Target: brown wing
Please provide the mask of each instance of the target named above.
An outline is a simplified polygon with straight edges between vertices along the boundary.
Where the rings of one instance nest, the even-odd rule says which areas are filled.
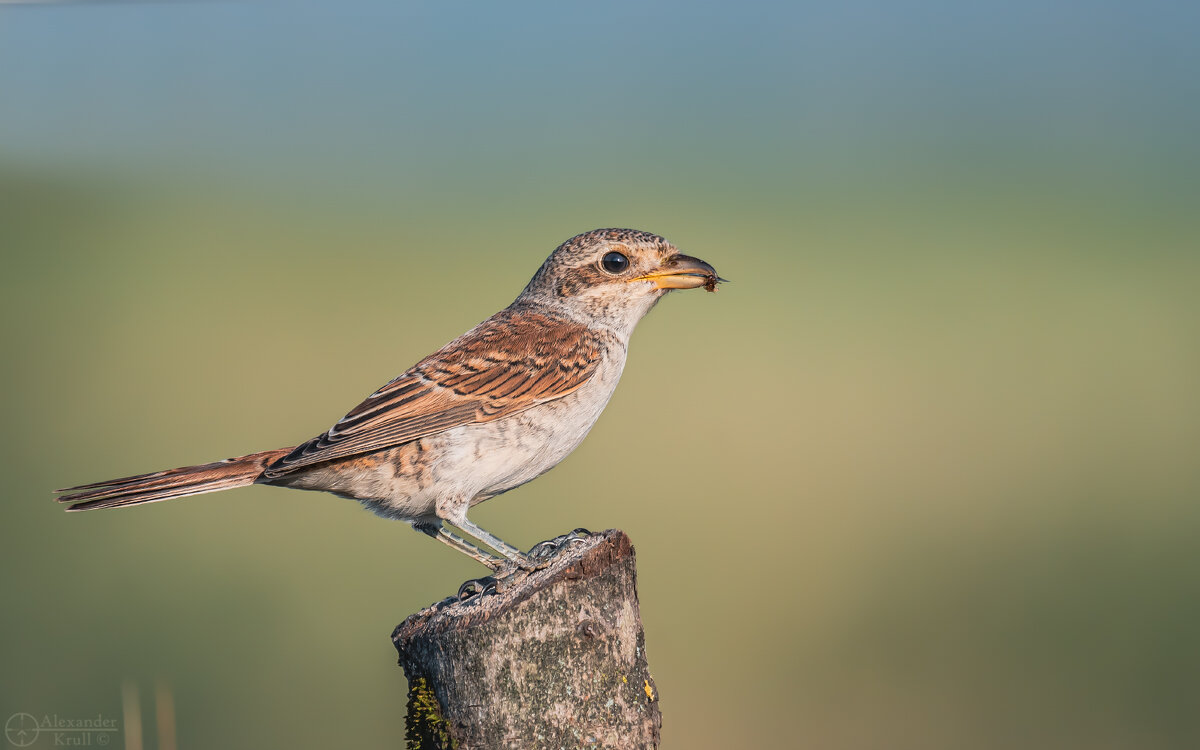
[[[505,310],[484,322],[376,391],[325,433],[301,445],[269,467],[263,477],[275,478],[307,466],[340,458],[372,452],[428,436],[461,425],[491,421],[570,394],[587,382],[597,367],[601,349],[600,335],[583,325],[541,313]]]

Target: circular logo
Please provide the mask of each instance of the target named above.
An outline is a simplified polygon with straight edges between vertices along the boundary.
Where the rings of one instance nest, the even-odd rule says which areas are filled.
[[[36,741],[40,730],[37,718],[27,713],[19,713],[11,715],[5,725],[5,731],[8,742],[17,747],[28,747]]]

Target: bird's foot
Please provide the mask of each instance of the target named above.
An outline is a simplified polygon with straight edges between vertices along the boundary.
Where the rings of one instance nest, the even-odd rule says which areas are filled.
[[[493,573],[488,576],[476,579],[468,580],[461,585],[457,597],[462,600],[477,596],[502,593],[514,584],[528,576],[532,572],[543,568],[550,564],[548,560],[533,559],[521,553],[517,559],[507,560],[493,568]]]
[[[496,576],[503,578],[511,578],[518,575],[524,575],[547,568],[556,554],[560,550],[562,541],[570,535],[563,535],[551,540],[539,543],[528,553],[513,551],[501,568],[497,569]]]
[[[593,534],[587,529],[580,527],[567,534],[560,535],[552,539],[540,542],[532,547],[528,554],[529,558],[538,562],[539,568],[544,567],[563,550],[575,544],[583,542]]]
[[[543,569],[548,566],[548,561],[522,553],[516,553],[507,562],[496,575],[504,577],[510,577],[517,574],[526,574]]]
[[[473,597],[499,593],[534,571],[541,570],[549,566],[555,557],[565,549],[584,542],[593,534],[585,528],[576,528],[572,532],[535,544],[528,553],[516,553],[502,562],[496,558],[492,575],[464,582],[459,588],[458,599],[465,600]]]
[[[458,591],[458,600],[465,600],[475,596],[481,596],[497,593],[497,589],[498,579],[494,576],[486,576],[486,577],[465,581],[460,587]]]

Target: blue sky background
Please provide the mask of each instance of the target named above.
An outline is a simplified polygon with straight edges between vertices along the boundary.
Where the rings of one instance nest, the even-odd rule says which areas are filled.
[[[0,146],[7,158],[93,161],[125,167],[153,164],[306,175],[349,172],[368,182],[396,183],[398,170],[436,172],[473,164],[494,171],[559,174],[565,161],[585,169],[676,168],[716,159],[718,168],[785,170],[864,153],[883,159],[1010,158],[1015,150],[1053,151],[1057,160],[1147,162],[1166,168],[1196,154],[1193,135],[1200,122],[1200,51],[1195,43],[1200,11],[1188,3],[950,2],[753,3],[744,5],[663,3],[472,5],[371,2],[252,2],[13,5],[0,9]]]

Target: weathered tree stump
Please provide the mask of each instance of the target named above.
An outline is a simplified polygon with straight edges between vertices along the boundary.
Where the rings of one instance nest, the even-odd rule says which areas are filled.
[[[658,748],[661,722],[657,691],[648,668],[638,604],[634,550],[627,536],[617,529],[558,542],[562,545],[545,569],[500,580],[498,588],[464,598],[454,596],[407,618],[392,634],[409,684],[406,740],[409,748],[623,748]]]

